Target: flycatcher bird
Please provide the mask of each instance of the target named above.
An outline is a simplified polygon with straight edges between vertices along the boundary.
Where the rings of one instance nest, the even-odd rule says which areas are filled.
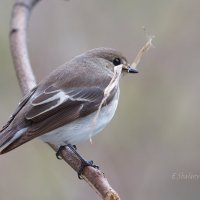
[[[104,96],[104,91],[109,84],[113,76],[114,71],[114,67],[122,64],[122,71],[129,73],[137,73],[137,70],[131,67],[128,63],[126,58],[119,52],[113,49],[107,48],[98,48],[86,52],[74,58],[62,66],[59,67],[43,80],[25,96],[10,119],[0,132],[0,154],[4,154],[25,143],[39,136],[44,141],[59,147],[70,145],[74,145],[87,140],[101,131],[111,120],[116,110],[119,96],[119,85],[117,84],[110,92],[99,113],[98,118],[94,124],[94,119],[100,105]]]

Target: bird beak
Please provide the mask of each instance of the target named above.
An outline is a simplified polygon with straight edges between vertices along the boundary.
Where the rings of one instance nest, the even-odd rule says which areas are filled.
[[[126,65],[128,66],[124,65],[123,68],[125,71],[126,69],[128,73],[138,73],[138,70],[137,69],[132,67],[131,65]]]
[[[128,73],[138,73],[138,70],[130,66],[128,68]]]

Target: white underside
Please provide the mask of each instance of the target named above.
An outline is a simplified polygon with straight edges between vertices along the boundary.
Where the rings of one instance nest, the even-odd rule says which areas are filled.
[[[59,146],[70,144],[75,145],[84,141],[91,139],[91,137],[95,135],[104,129],[106,125],[110,122],[113,117],[117,107],[118,103],[119,93],[119,88],[118,91],[115,96],[113,100],[109,104],[109,105],[103,107],[100,112],[97,119],[96,120],[97,112],[91,114],[85,117],[81,118],[59,128],[45,134],[39,137],[45,142],[46,142]]]

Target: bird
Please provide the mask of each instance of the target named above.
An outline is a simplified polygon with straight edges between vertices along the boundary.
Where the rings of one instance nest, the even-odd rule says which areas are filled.
[[[58,148],[68,145],[74,146],[80,143],[88,140],[95,135],[103,130],[113,117],[117,108],[120,91],[118,84],[111,90],[98,115],[98,118],[94,125],[94,119],[97,114],[100,105],[104,97],[105,90],[111,81],[114,73],[115,66],[122,65],[122,69],[123,73],[138,73],[138,71],[129,64],[125,56],[124,56],[117,50],[110,48],[101,47],[90,50],[75,57],[73,59],[54,70],[26,95],[19,104],[16,110],[5,125],[0,132],[0,154],[6,153],[35,138],[39,138],[46,142],[54,145]],[[57,151],[57,156],[60,154]]]

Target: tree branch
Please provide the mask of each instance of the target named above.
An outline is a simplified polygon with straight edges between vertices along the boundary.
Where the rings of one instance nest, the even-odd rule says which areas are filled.
[[[27,28],[29,20],[30,14],[33,8],[40,0],[16,0],[16,1],[13,7],[11,21],[10,37],[10,41],[11,51],[16,72],[18,80],[21,90],[24,95],[33,88],[36,84],[35,76],[34,76],[30,62],[27,47],[27,43],[26,39],[27,33]],[[112,188],[109,184],[103,173],[97,169],[90,167],[86,167],[83,172],[83,179],[100,195],[102,199],[109,200],[118,200],[120,199],[118,195]],[[67,147],[61,151],[61,156],[65,162],[69,164],[77,173],[80,168],[81,164],[80,159],[72,152],[70,148]],[[56,151],[57,151],[56,147],[50,144],[49,145]]]

